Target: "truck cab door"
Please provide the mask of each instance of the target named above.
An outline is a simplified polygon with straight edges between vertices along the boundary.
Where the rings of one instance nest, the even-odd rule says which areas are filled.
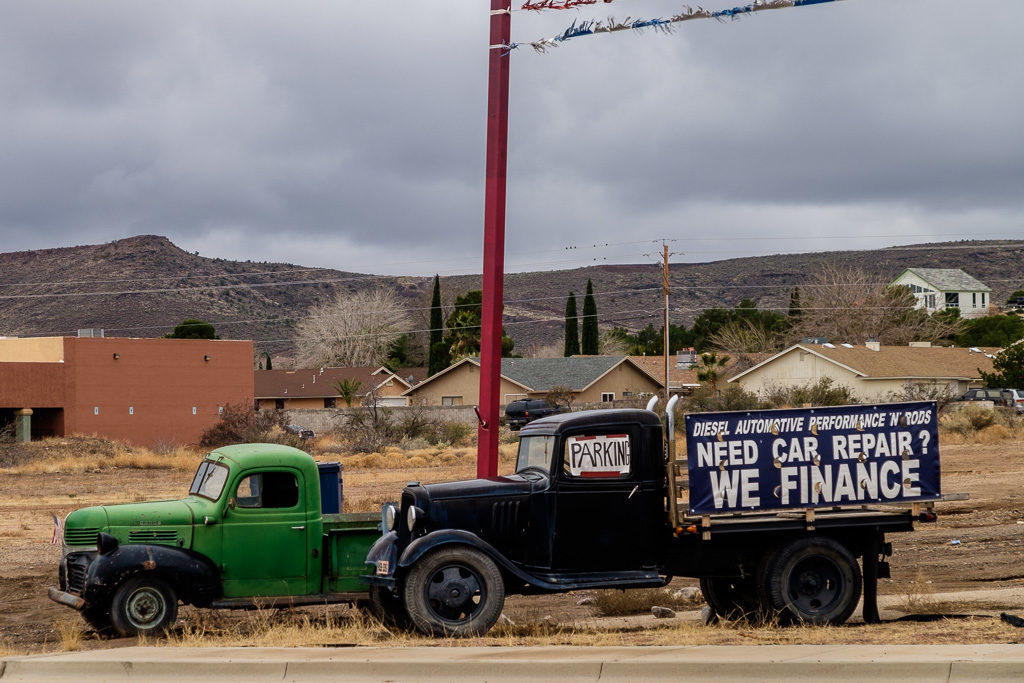
[[[304,482],[301,473],[291,469],[265,469],[242,473],[230,495],[223,522],[223,588],[225,597],[301,595],[306,593],[308,530]]]
[[[596,571],[636,570],[651,566],[655,563],[654,530],[661,520],[659,491],[656,482],[644,482],[638,434],[634,429],[613,426],[609,428],[591,428],[585,433],[567,435],[562,441],[561,464],[556,466],[556,486],[554,508],[554,532],[552,540],[552,569],[556,571]]]

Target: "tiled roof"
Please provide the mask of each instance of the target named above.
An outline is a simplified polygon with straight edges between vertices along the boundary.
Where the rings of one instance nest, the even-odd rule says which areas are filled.
[[[502,358],[501,374],[506,377],[535,391],[545,391],[553,387],[565,387],[578,391],[583,390],[597,379],[627,358],[623,356],[575,356],[552,358]]]
[[[309,398],[336,397],[340,394],[333,386],[341,380],[350,379],[361,382],[357,395],[364,395],[371,389],[387,381],[393,375],[387,371],[374,375],[380,367],[357,367],[353,368],[323,368],[288,370],[255,370],[255,391],[257,399],[286,398]]]
[[[938,290],[944,292],[963,291],[990,292],[991,288],[959,269],[921,268],[908,268],[907,271],[915,274]]]
[[[994,355],[1000,350],[996,348],[982,348],[977,351],[956,347],[932,347],[880,346],[878,352],[864,346],[845,347],[837,344],[832,348],[820,345],[797,344],[774,357],[778,357],[798,349],[819,355],[846,367],[867,379],[898,378],[977,379],[981,376],[978,369],[992,373],[992,359],[988,355]],[[736,375],[731,381],[742,375]]]
[[[670,357],[669,364],[669,379],[670,387],[698,386],[700,383],[697,379],[697,368],[677,368],[675,357]],[[644,370],[650,375],[658,380],[660,385],[664,380],[664,356],[629,356],[629,359]]]

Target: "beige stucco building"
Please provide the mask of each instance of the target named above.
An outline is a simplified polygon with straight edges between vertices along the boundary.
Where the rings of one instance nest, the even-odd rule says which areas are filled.
[[[574,403],[597,403],[652,394],[661,390],[661,383],[628,357],[577,356],[569,358],[502,358],[499,401],[503,404],[525,397],[542,396],[555,387],[566,387],[575,393]],[[404,393],[413,402],[428,405],[479,405],[480,366],[477,358],[465,358]]]
[[[862,346],[800,343],[792,346],[728,380],[755,394],[763,394],[774,387],[791,387],[812,384],[829,377],[835,385],[849,387],[857,400],[872,401],[894,400],[909,385],[948,390],[952,395],[960,395],[969,388],[983,385],[980,372],[993,372],[992,360],[999,349],[973,349],[930,346],[926,343],[903,346],[882,346],[874,341]]]

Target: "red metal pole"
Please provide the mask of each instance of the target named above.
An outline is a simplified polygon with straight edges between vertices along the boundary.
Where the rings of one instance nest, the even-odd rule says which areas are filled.
[[[509,73],[510,58],[500,46],[510,44],[511,0],[491,0],[486,159],[485,230],[484,236],[482,306],[480,397],[479,407],[481,422],[478,427],[478,460],[477,475],[482,478],[496,476],[497,470],[502,318],[508,119]]]

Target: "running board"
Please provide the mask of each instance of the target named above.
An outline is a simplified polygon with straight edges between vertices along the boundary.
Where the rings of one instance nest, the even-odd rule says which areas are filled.
[[[261,596],[223,599],[212,602],[209,607],[219,609],[251,609],[278,608],[330,604],[350,602],[369,599],[369,594],[365,592],[353,592],[351,593],[333,593],[296,596]]]

